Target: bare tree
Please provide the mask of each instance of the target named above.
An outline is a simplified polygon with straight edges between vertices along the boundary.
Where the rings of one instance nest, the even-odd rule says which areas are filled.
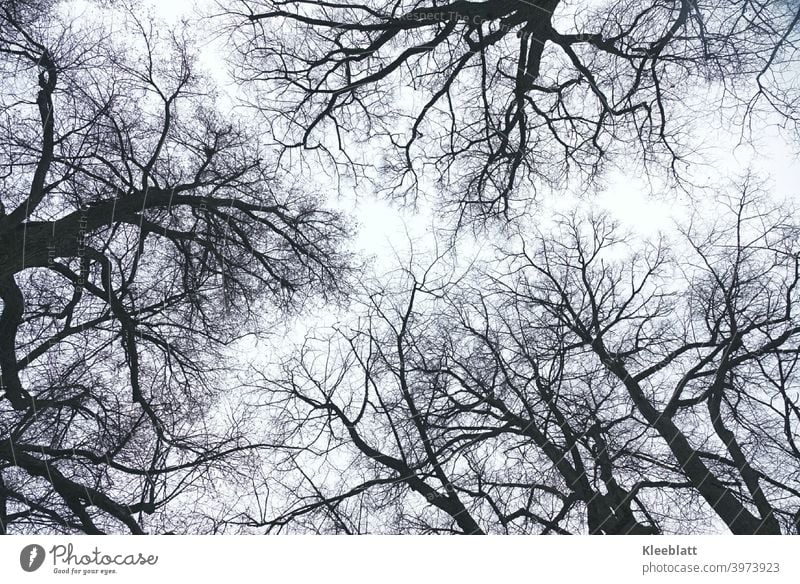
[[[260,383],[276,412],[274,438],[287,448],[275,468],[290,508],[251,525],[302,530],[487,533],[682,533],[727,530],[740,534],[796,533],[800,494],[798,383],[794,368],[800,353],[797,286],[800,272],[799,227],[789,210],[769,207],[748,181],[739,196],[718,201],[726,212],[712,225],[696,217],[677,239],[642,242],[627,238],[608,216],[576,214],[559,219],[554,229],[523,232],[519,245],[499,249],[499,263],[489,263],[472,276],[458,278],[405,268],[402,288],[369,288],[363,319],[306,342],[299,353]]]
[[[216,113],[211,83],[196,71],[190,43],[180,28],[167,33],[129,12],[122,31],[85,14],[70,16],[70,6],[16,0],[0,6],[0,76],[2,80],[0,134],[0,532],[101,532],[189,529],[178,513],[159,515],[167,503],[187,497],[196,486],[223,471],[230,482],[242,474],[256,444],[243,435],[244,423],[220,423],[213,413],[230,382],[225,346],[246,334],[258,332],[259,311],[300,306],[308,294],[336,295],[348,259],[337,248],[347,232],[341,217],[324,209],[318,198],[281,185],[255,133],[232,115]]]
[[[313,149],[360,175],[378,175],[395,195],[413,195],[432,177],[460,219],[512,212],[518,188],[560,183],[573,172],[591,180],[617,154],[648,169],[654,162],[676,174],[682,158],[682,122],[691,118],[690,86],[701,79],[718,84],[745,117],[765,106],[794,122],[793,66],[800,14],[795,4],[783,1],[618,0],[577,8],[559,0],[352,3],[248,0],[224,7],[238,43],[240,74],[249,84],[268,127],[217,106],[214,85],[198,71],[187,27],[160,28],[134,11],[113,9],[114,22],[75,13],[71,3],[12,0],[0,6],[0,501],[0,532],[200,532],[657,534],[729,530],[741,534],[774,534],[800,531],[800,412],[798,398],[800,228],[790,207],[770,205],[750,176],[704,220],[700,210],[672,234],[648,241],[627,235],[606,215],[581,213],[509,224],[492,258],[458,269],[456,249],[446,249],[421,269],[414,255],[393,273],[362,278],[352,308],[333,329],[317,329],[281,359],[269,361],[245,386],[238,341],[265,333],[265,312],[296,313],[313,297],[329,302],[351,293],[347,222],[320,198],[281,180],[288,149],[303,149],[301,164],[314,165]],[[362,145],[388,147],[386,162],[363,159]]]
[[[285,147],[321,150],[359,174],[372,169],[360,167],[357,148],[360,143],[389,149],[385,168],[381,168],[379,187],[404,197],[416,194],[426,181],[436,181],[444,193],[444,206],[472,216],[514,212],[513,202],[545,184],[561,189],[568,175],[590,180],[610,161],[621,160],[680,178],[689,151],[685,129],[697,110],[688,100],[699,83],[721,87],[726,107],[741,106],[745,117],[765,106],[796,122],[796,75],[784,74],[796,60],[800,13],[795,4],[781,0],[669,0],[665,1],[621,0],[570,3],[559,0],[372,0],[358,3],[309,0],[243,0],[235,4],[219,3],[232,20],[242,79],[255,87],[254,105],[268,117]]]

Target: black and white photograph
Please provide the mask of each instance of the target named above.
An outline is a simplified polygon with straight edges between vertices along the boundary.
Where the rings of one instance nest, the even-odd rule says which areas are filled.
[[[20,583],[41,564],[49,572],[123,563],[146,579],[144,538],[126,541],[126,557],[73,551],[93,535],[216,536],[211,542],[243,541],[230,536],[402,536],[423,546],[439,546],[437,535],[539,536],[543,535],[708,536],[800,535],[800,3],[793,0],[1,0],[0,5],[0,534],[13,562],[1,568]],[[647,553],[673,540],[645,538],[629,562]],[[759,554],[790,539],[748,539]],[[254,550],[273,541],[330,541],[283,537],[245,540]],[[778,582],[780,574],[756,567],[751,581]],[[550,538],[565,550],[573,538]]]

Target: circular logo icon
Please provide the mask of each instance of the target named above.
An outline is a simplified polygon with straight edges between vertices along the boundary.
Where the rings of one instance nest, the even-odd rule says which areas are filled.
[[[27,572],[33,572],[40,568],[44,562],[45,558],[45,551],[42,546],[35,544],[24,546],[20,554],[20,564],[23,570]]]

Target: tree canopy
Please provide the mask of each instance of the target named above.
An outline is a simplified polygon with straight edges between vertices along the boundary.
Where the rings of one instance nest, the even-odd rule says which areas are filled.
[[[443,206],[469,218],[514,213],[513,202],[545,184],[560,190],[569,177],[592,181],[610,162],[637,165],[644,171],[682,179],[692,147],[684,125],[693,118],[690,97],[698,85],[718,85],[718,108],[739,109],[730,116],[741,122],[766,109],[796,123],[798,91],[796,75],[786,74],[797,60],[800,11],[793,2],[750,0],[601,0],[597,1],[529,0],[373,0],[350,2],[243,0],[229,10],[240,20],[237,33],[241,79],[257,88],[255,104],[275,125],[277,138],[288,148],[324,149],[332,159],[348,164],[358,143],[386,150],[379,186],[401,197],[412,196],[429,181],[436,181]]]
[[[718,201],[723,219],[712,225],[699,223],[673,239],[635,241],[607,216],[577,212],[559,218],[553,228],[524,231],[514,243],[498,249],[496,258],[459,276],[442,256],[423,266],[405,265],[388,288],[375,284],[364,293],[359,319],[322,335],[311,335],[273,376],[261,381],[276,408],[294,413],[275,417],[274,441],[286,444],[286,457],[279,469],[293,504],[268,521],[252,522],[276,531],[288,526],[337,532],[658,534],[703,532],[726,528],[737,534],[797,533],[800,514],[798,430],[800,423],[794,370],[800,356],[797,289],[799,269],[798,226],[794,213],[770,206],[750,191]],[[324,468],[312,476],[303,471],[313,464]]]
[[[784,0],[452,0],[221,0],[199,19],[167,23],[151,15],[143,2],[9,0],[0,5],[0,533],[385,533],[536,534],[800,533],[800,322],[797,315],[800,237],[795,201],[772,191],[769,182],[746,168],[717,168],[711,183],[681,197],[698,173],[696,151],[711,112],[743,145],[774,124],[797,147],[799,7]],[[630,182],[664,176],[662,197],[689,209],[660,233],[632,233],[591,201],[613,168]],[[365,195],[381,195],[393,205],[432,209],[423,238],[388,256],[357,245],[358,228],[378,218],[358,214]],[[542,205],[546,192],[563,205]]]
[[[117,42],[103,25],[61,13],[43,14],[37,2],[4,3],[0,11],[0,68],[3,77],[0,182],[0,371],[0,530],[142,533],[151,515],[211,475],[218,464],[235,470],[253,446],[235,427],[208,419],[226,383],[222,363],[224,346],[253,328],[254,302],[277,309],[314,291],[333,293],[347,264],[337,245],[347,232],[341,217],[324,209],[313,195],[284,188],[272,173],[252,129],[216,109],[207,80],[195,73],[191,46],[180,31],[158,31],[131,13],[127,25],[138,37]],[[176,522],[169,517],[153,524],[159,530]]]

